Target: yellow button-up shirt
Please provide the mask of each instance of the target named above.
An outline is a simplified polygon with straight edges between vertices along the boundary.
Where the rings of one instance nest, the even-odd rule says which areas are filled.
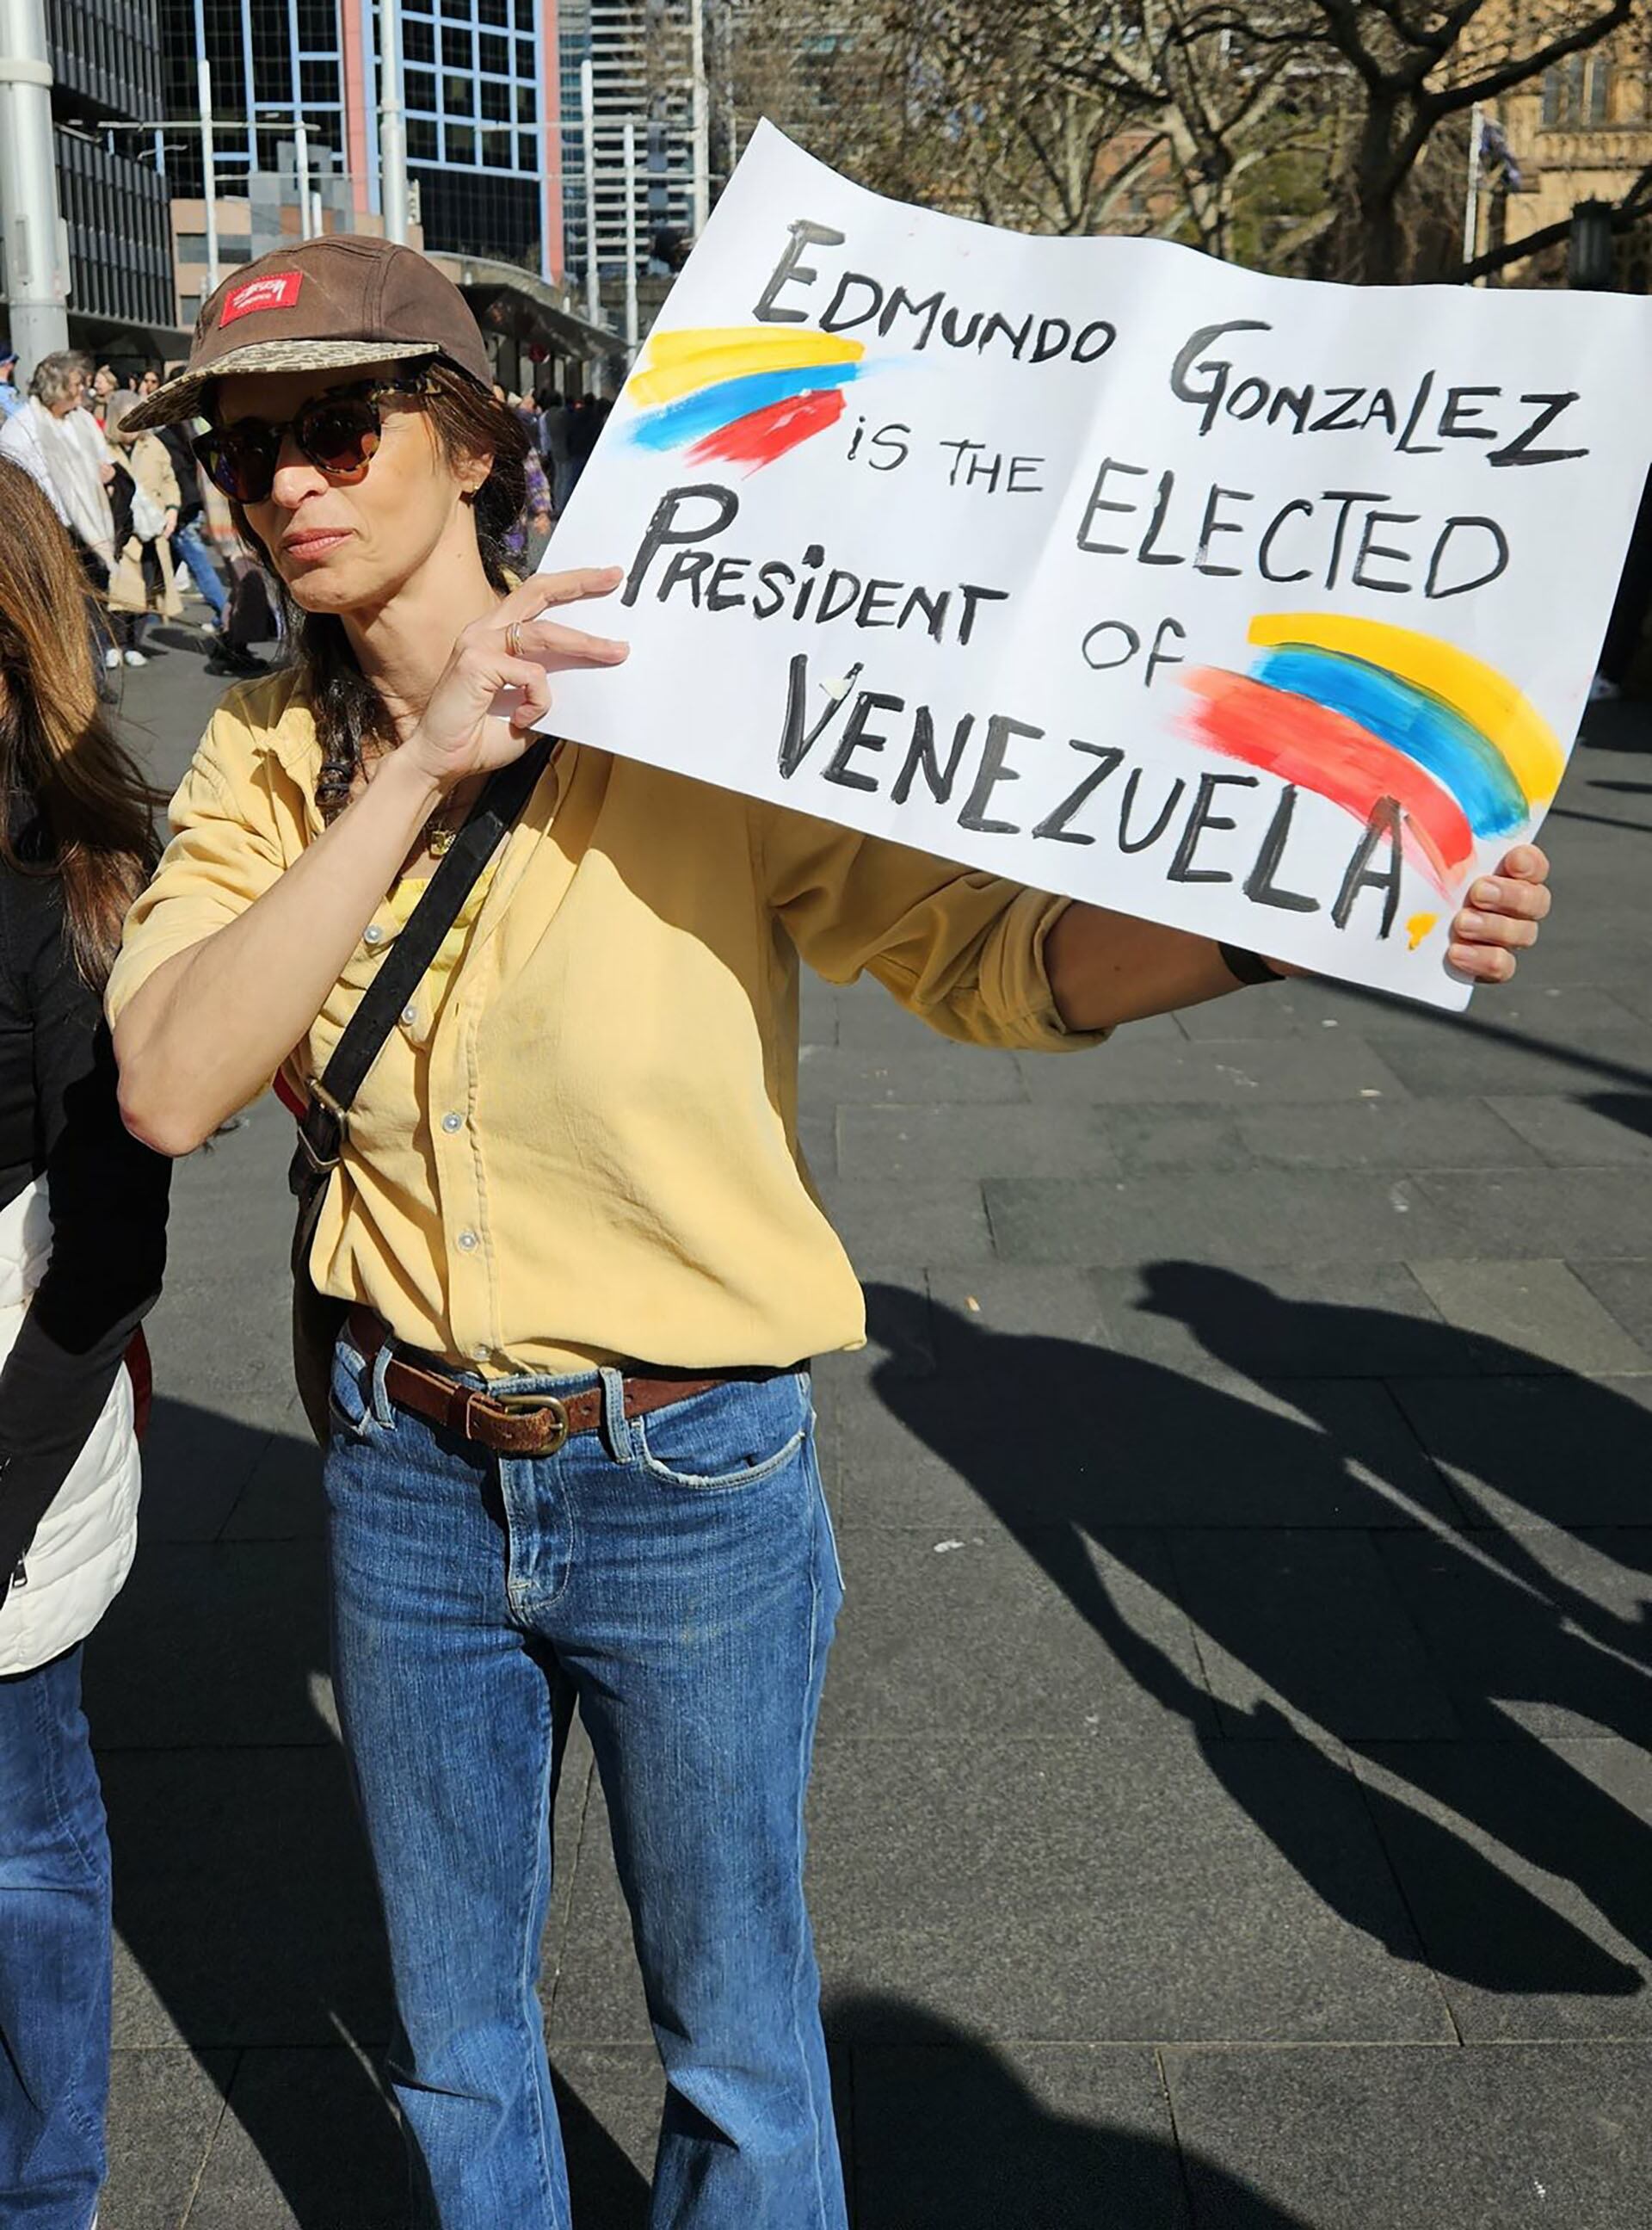
[[[1096,1041],[1062,1027],[1042,960],[1044,940],[1064,901],[646,765],[567,744],[546,772],[508,841],[440,989],[415,993],[359,1094],[311,1260],[320,1289],[375,1310],[401,1341],[489,1372],[566,1370],[614,1356],[682,1369],[781,1365],[865,1340],[862,1296],[796,1144],[799,956],[838,984],[866,970],[947,1036],[993,1046],[1065,1050]],[[295,678],[285,673],[228,693],[171,805],[172,839],[151,885],[132,912],[107,997],[112,1020],[158,965],[217,931],[260,898],[322,829],[312,796],[321,754]],[[387,897],[287,1069],[296,1085],[319,1073],[407,916]]]

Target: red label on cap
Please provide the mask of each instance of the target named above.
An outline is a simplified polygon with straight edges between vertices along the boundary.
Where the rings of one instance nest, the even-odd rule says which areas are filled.
[[[258,279],[237,287],[226,296],[220,315],[220,327],[253,313],[291,308],[297,303],[304,274],[297,270]]]

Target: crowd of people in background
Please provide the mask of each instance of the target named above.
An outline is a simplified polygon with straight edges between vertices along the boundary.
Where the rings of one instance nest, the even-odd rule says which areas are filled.
[[[213,639],[207,669],[214,674],[245,678],[265,670],[236,622],[233,558],[228,580],[204,533],[205,495],[188,427],[167,428],[165,435],[122,433],[123,421],[162,378],[159,367],[146,367],[125,387],[112,367],[77,351],[49,353],[35,366],[26,396],[16,385],[16,353],[0,346],[0,454],[30,474],[68,532],[93,595],[99,663],[107,677],[122,667],[144,667],[152,652],[144,648],[157,622],[179,622],[184,611],[175,569],[180,560],[209,610],[201,628]]]
[[[200,628],[213,639],[206,670],[215,675],[247,679],[266,669],[250,647],[269,610],[264,597],[254,596],[253,624],[242,623],[235,609],[239,576],[251,566],[210,532],[204,484],[192,448],[193,427],[169,426],[159,433],[122,435],[122,422],[163,378],[160,366],[146,366],[125,385],[112,367],[82,351],[62,351],[41,359],[24,394],[16,387],[16,353],[0,343],[0,453],[30,473],[68,531],[94,596],[100,662],[106,675],[149,662],[157,622],[179,622],[184,616],[179,575],[185,573],[208,609]],[[514,571],[536,566],[596,445],[613,404],[591,394],[574,398],[549,385],[530,398],[495,385],[494,396],[517,413],[530,437],[527,502],[505,545]]]

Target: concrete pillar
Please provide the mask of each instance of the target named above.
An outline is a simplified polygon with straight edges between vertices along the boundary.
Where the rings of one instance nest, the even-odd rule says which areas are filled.
[[[20,387],[40,358],[68,345],[67,315],[69,280],[66,238],[59,214],[50,94],[52,78],[42,0],[0,0],[0,239],[12,344],[20,357]]]

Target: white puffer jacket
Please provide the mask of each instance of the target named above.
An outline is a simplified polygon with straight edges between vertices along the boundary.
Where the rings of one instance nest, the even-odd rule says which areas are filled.
[[[77,1461],[44,1516],[0,1610],[0,1676],[28,1672],[69,1649],[90,1634],[125,1580],[135,1551],[140,1475],[131,1379],[124,1366]],[[0,1363],[9,1355],[49,1259],[52,1234],[47,1182],[40,1176],[0,1213]]]

